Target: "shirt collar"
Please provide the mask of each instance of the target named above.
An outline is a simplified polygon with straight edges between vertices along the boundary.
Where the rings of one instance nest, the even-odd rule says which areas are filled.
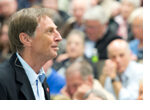
[[[29,80],[32,86],[38,77],[38,75],[46,74],[45,73],[43,69],[42,67],[37,75],[36,73],[26,62],[17,52],[16,54],[17,56],[22,65]]]

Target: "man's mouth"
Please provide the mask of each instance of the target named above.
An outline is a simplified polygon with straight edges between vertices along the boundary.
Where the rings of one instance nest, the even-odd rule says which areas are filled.
[[[51,46],[53,49],[58,50],[59,50],[59,47],[57,46]]]

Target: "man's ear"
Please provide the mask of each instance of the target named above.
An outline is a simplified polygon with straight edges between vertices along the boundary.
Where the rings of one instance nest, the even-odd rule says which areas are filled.
[[[32,41],[31,37],[27,34],[22,32],[22,33],[19,34],[19,38],[21,43],[26,47],[26,46],[29,47],[31,46]]]

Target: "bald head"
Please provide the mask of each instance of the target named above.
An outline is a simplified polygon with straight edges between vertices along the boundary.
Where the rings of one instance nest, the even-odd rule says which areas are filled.
[[[131,53],[130,55],[130,50],[128,44],[125,40],[121,39],[116,39],[118,40],[114,40],[108,45],[107,49],[108,53],[109,60],[110,59],[116,63],[117,65],[117,70],[120,74],[121,73],[125,71],[130,61]]]
[[[118,39],[114,40],[109,44],[107,48],[108,54],[112,52],[113,51],[123,49],[125,49],[123,50],[129,52],[130,51],[128,43],[124,40],[122,39]]]

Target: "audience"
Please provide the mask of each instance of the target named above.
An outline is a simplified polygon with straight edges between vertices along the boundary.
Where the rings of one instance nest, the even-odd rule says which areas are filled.
[[[90,6],[90,2],[87,1],[89,0],[72,0],[71,2],[71,6],[70,8],[71,12],[70,12],[72,15],[73,16],[69,18],[65,24],[65,25],[62,30],[61,35],[64,37],[62,38],[66,38],[68,34],[73,29],[77,29],[81,31],[84,31],[83,19],[82,19],[85,12]]]
[[[65,74],[66,68],[74,62],[77,62],[83,60],[83,59],[88,61],[93,67],[94,69],[94,65],[92,65],[92,63],[84,54],[84,40],[85,36],[83,32],[78,30],[72,30],[68,36],[67,38],[66,45],[66,53],[59,55],[55,62],[54,67],[58,72],[60,74],[64,77],[65,77]],[[96,68],[94,72],[94,77],[98,77],[96,75]]]
[[[119,16],[115,17],[115,21],[119,24],[119,28],[117,34],[122,37],[126,40],[129,41],[133,39],[133,35],[131,31],[131,28],[127,21],[130,15],[134,10],[135,9],[139,7],[140,5],[140,0],[121,0],[121,12]]]

